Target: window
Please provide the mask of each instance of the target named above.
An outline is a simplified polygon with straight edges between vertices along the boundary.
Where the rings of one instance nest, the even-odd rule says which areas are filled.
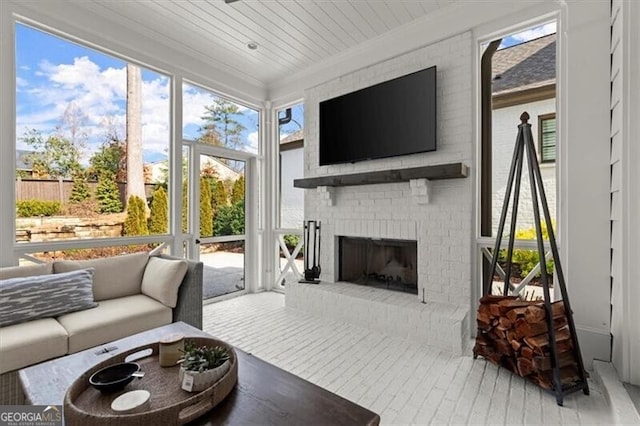
[[[555,162],[556,158],[556,121],[555,114],[546,114],[538,117],[539,129],[539,159],[541,163],[546,163]]]
[[[18,242],[66,242],[70,240],[146,236],[150,234],[169,235],[168,204],[170,188],[168,180],[168,155],[170,135],[170,78],[166,76],[20,23],[16,23],[16,210],[16,236]]]

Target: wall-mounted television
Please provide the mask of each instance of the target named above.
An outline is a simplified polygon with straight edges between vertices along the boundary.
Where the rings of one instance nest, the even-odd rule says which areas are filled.
[[[374,85],[363,89],[320,102],[319,107],[319,165],[325,165],[355,162],[431,151],[435,151],[437,146],[436,83],[436,66]]]

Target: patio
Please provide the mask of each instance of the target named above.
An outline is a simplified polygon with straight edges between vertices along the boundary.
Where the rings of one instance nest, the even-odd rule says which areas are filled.
[[[578,392],[567,396],[563,407],[558,407],[553,396],[503,369],[499,369],[481,359],[475,360],[470,356],[457,357],[424,344],[392,337],[350,324],[313,316],[284,306],[284,295],[272,291],[247,295],[204,306],[204,330],[264,360],[380,414],[383,424],[433,423],[438,424],[609,424],[633,421],[634,417],[625,417],[627,405],[622,410],[615,399],[611,404],[606,388],[592,371],[589,381],[590,397]]]

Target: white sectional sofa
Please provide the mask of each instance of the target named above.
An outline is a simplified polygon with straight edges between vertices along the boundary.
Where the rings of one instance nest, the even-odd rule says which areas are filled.
[[[19,369],[41,362],[80,351],[146,330],[178,321],[185,322],[202,329],[202,263],[162,256],[149,256],[146,252],[84,261],[58,261],[37,265],[0,268],[0,405],[24,403],[17,375]]]

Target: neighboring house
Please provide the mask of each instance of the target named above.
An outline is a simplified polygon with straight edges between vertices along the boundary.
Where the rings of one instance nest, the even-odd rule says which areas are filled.
[[[304,137],[302,129],[285,137],[280,140],[280,180],[281,184],[280,193],[280,228],[301,228],[304,220],[304,190],[300,188],[294,188],[292,180],[303,177],[304,155],[303,144],[304,146]]]
[[[33,177],[33,170],[32,166],[28,163],[26,159],[27,155],[32,153],[32,151],[16,149],[16,176],[23,178],[29,177]]]
[[[552,34],[514,46],[498,50],[493,56],[492,64],[493,150],[493,177],[492,181],[493,195],[492,223],[494,232],[497,228],[504,200],[505,189],[512,159],[514,146],[520,122],[519,116],[525,111],[529,113],[531,126],[551,216],[556,217],[556,169],[555,165],[556,149],[555,121],[556,103],[555,77],[556,59],[556,35]],[[523,171],[517,229],[528,228],[534,226],[530,186],[526,167]]]
[[[200,161],[200,169],[211,168],[216,172],[218,178],[223,181],[234,181],[244,174],[243,173],[239,173],[215,158],[203,155]],[[167,177],[167,161],[165,160],[144,164],[145,172],[145,178],[148,183],[159,183],[164,182]]]

